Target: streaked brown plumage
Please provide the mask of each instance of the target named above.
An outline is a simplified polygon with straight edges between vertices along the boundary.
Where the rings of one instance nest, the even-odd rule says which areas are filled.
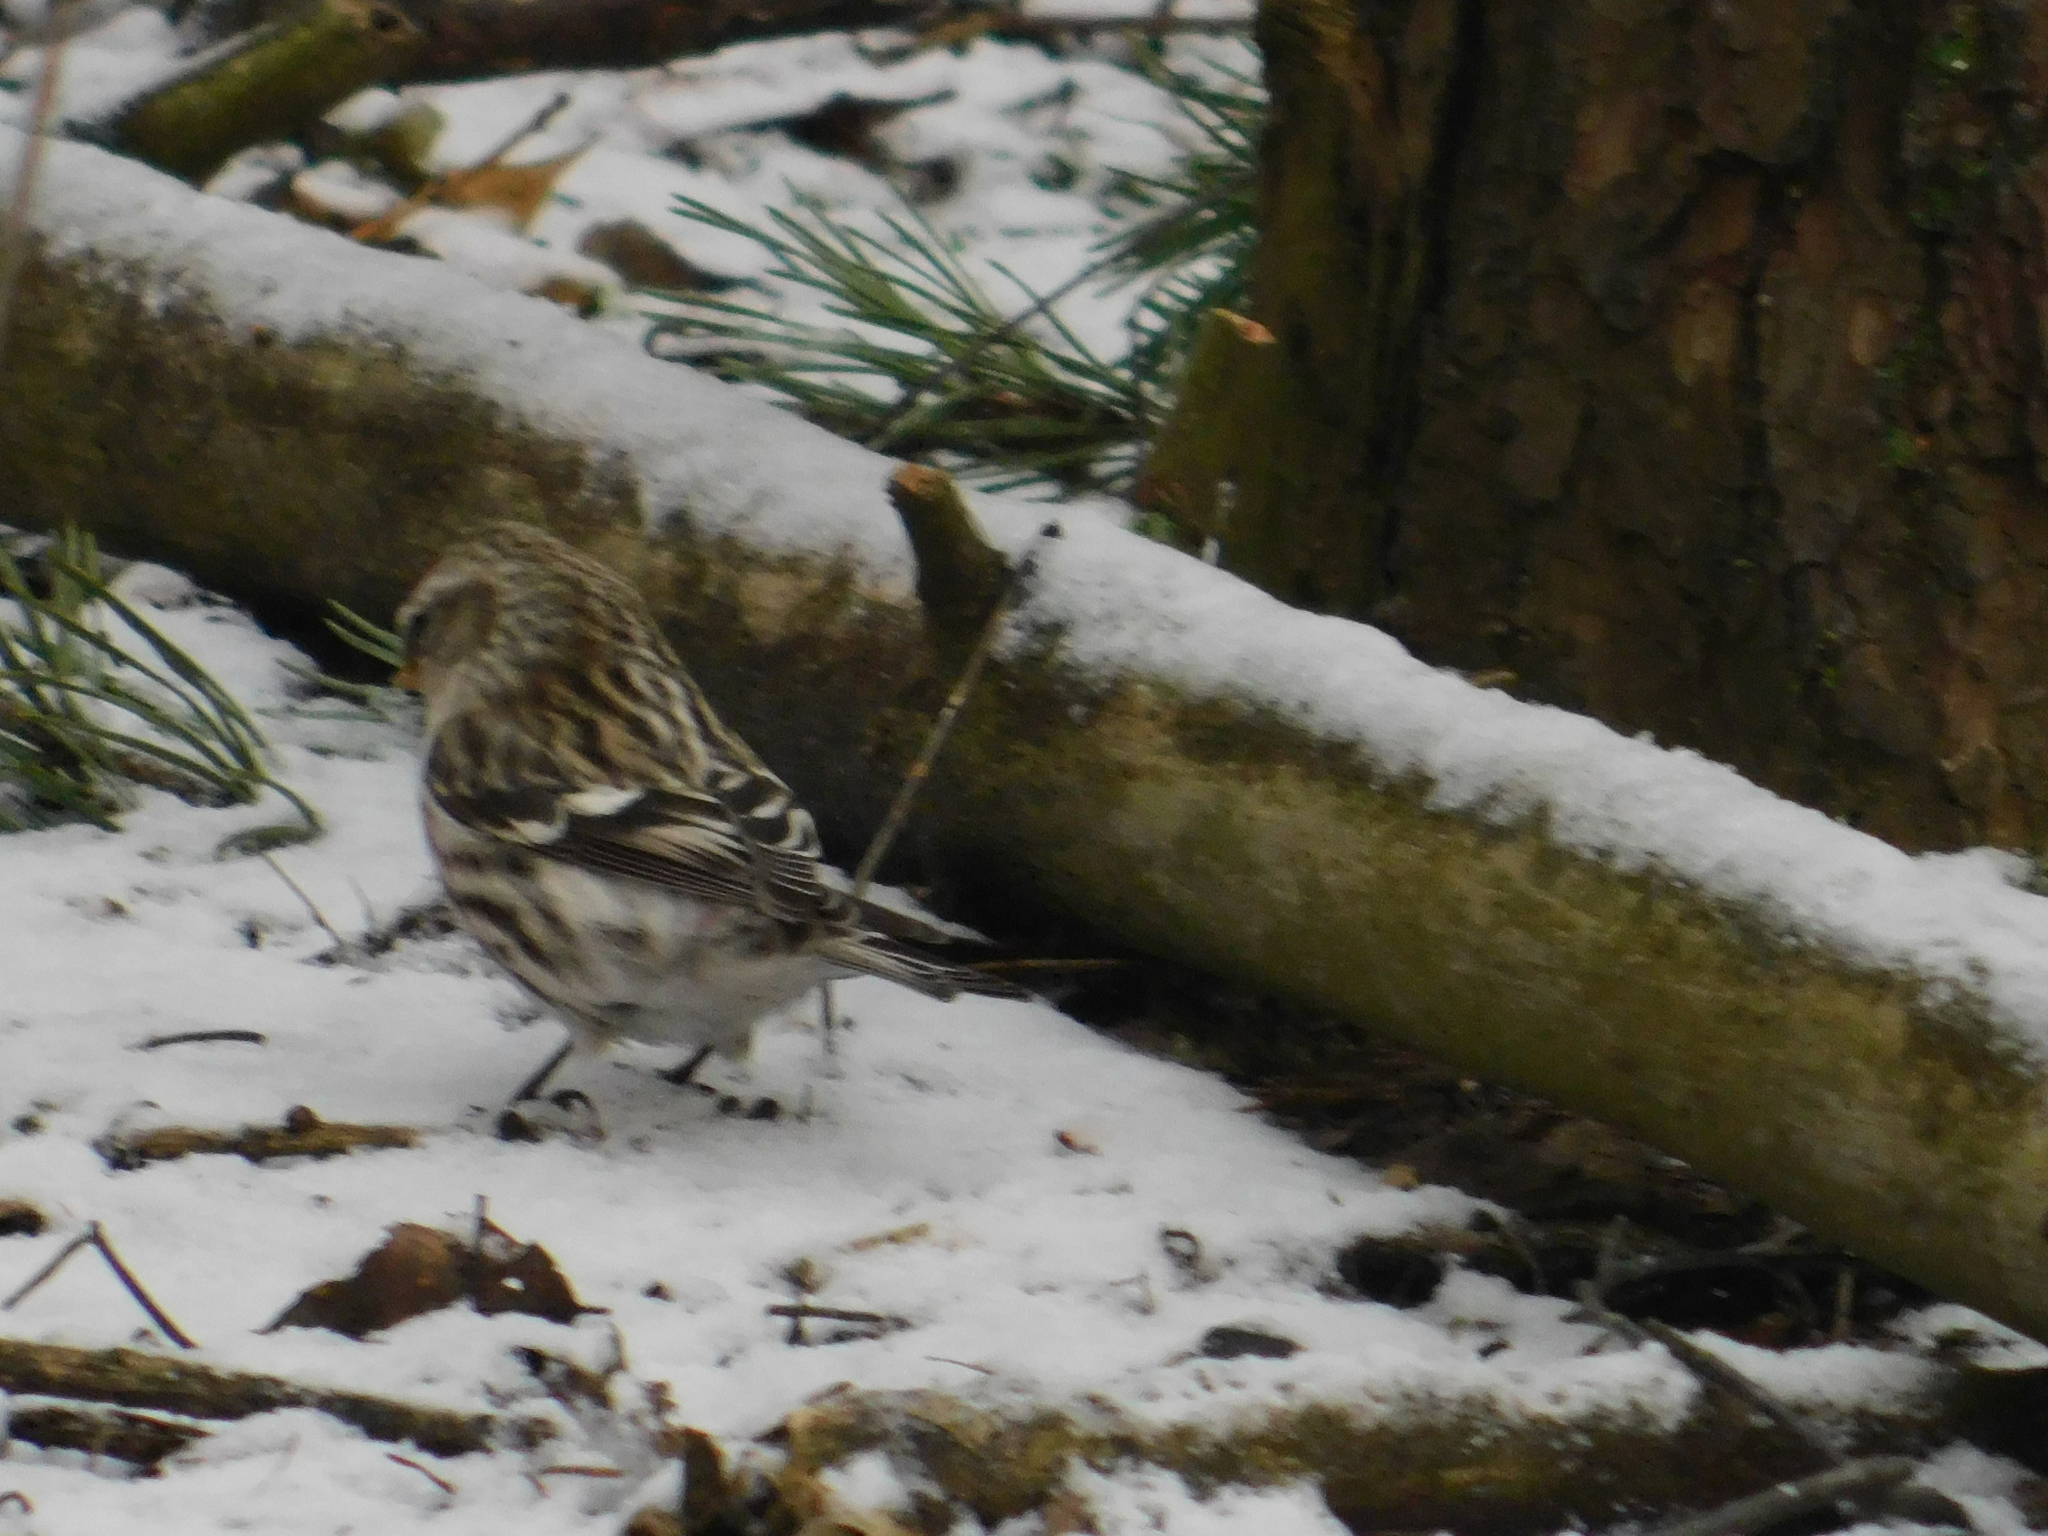
[[[534,527],[501,522],[447,549],[398,610],[407,656],[400,676],[425,693],[428,744],[423,799],[427,833],[455,911],[490,954],[570,1027],[569,1049],[622,1037],[743,1053],[759,1020],[833,977],[876,974],[942,998],[966,991],[1018,996],[1013,987],[931,958],[901,939],[917,927],[850,898],[845,877],[823,862],[815,824],[790,791],[714,713],[633,588],[611,571]],[[560,1055],[521,1090],[536,1093]]]

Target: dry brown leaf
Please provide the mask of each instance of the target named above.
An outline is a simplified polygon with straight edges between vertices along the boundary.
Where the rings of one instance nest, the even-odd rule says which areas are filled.
[[[318,1327],[356,1339],[466,1299],[485,1316],[514,1311],[565,1323],[594,1308],[583,1307],[549,1255],[539,1245],[523,1243],[486,1221],[476,1247],[447,1232],[409,1222],[390,1227],[386,1241],[362,1260],[350,1276],[317,1284],[298,1297],[265,1331],[286,1327]]]

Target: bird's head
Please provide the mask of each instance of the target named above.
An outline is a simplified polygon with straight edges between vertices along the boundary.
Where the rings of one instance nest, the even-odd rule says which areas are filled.
[[[445,549],[396,612],[404,658],[393,682],[425,694],[430,732],[442,720],[542,669],[572,670],[596,659],[592,654],[622,643],[665,649],[638,593],[619,576],[536,526],[499,521]]]

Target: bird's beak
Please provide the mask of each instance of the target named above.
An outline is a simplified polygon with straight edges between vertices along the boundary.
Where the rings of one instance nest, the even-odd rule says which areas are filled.
[[[419,666],[416,660],[408,659],[396,670],[391,679],[391,687],[413,691],[422,691],[422,685]]]

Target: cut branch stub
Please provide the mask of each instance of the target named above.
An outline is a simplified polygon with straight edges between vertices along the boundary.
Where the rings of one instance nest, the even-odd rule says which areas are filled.
[[[111,140],[121,150],[190,181],[201,181],[236,151],[256,143],[290,136],[365,86],[400,75],[422,45],[422,33],[406,15],[383,0],[322,0],[310,10],[262,28],[182,76],[128,106],[111,125]]]
[[[951,477],[936,468],[906,462],[892,474],[887,491],[910,540],[917,566],[916,592],[938,640],[949,648],[970,646],[1003,592],[1009,576],[1009,562],[990,545]]]
[[[1139,506],[1168,516],[1195,546],[1223,536],[1228,510],[1226,487],[1243,471],[1243,456],[1265,434],[1254,430],[1261,403],[1270,395],[1270,382],[1263,373],[1277,357],[1274,334],[1264,326],[1219,307],[1205,311],[1181,379],[1175,410],[1156,435],[1132,495]]]

